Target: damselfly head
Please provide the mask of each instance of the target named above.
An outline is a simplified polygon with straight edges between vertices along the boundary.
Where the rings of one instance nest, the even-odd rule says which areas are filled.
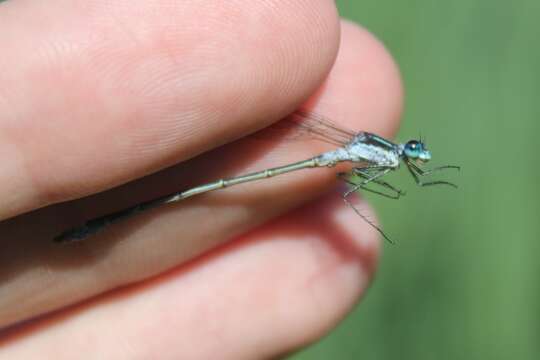
[[[403,152],[406,157],[412,160],[423,163],[428,162],[431,158],[431,154],[422,141],[415,140],[411,140],[404,145]]]

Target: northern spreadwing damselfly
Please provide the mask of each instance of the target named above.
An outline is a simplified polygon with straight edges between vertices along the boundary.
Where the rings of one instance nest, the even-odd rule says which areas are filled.
[[[338,126],[322,116],[306,111],[300,110],[273,126],[273,130],[291,129],[296,138],[310,138],[333,144],[336,148],[305,160],[234,177],[221,179],[154,199],[117,212],[89,220],[81,225],[65,231],[54,239],[58,242],[68,242],[84,239],[117,222],[157,207],[178,202],[193,196],[248,182],[271,178],[283,174],[308,168],[333,167],[340,163],[347,162],[353,165],[348,173],[338,173],[338,177],[348,183],[352,187],[343,196],[344,201],[365,221],[374,228],[386,239],[390,241],[389,237],[372,221],[360,212],[348,199],[351,194],[361,189],[394,199],[397,199],[405,193],[382,179],[389,172],[399,169],[400,164],[404,164],[418,186],[448,185],[457,188],[456,184],[446,181],[423,181],[425,176],[445,169],[461,169],[457,166],[448,165],[427,169],[423,167],[432,157],[423,139],[409,141],[405,143],[395,143],[375,134],[363,131],[354,132]],[[376,190],[373,185],[379,186]]]

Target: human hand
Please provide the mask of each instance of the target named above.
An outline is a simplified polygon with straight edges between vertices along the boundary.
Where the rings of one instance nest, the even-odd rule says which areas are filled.
[[[305,106],[351,129],[371,131],[388,136],[395,130],[401,107],[401,91],[397,71],[385,50],[367,32],[344,22],[339,45],[340,24],[332,1],[129,1],[57,1],[50,2],[10,1],[0,4],[0,152],[3,164],[0,173],[0,244],[0,326],[4,327],[1,354],[8,358],[72,358],[76,357],[141,358],[265,358],[286,353],[320,337],[344,316],[368,284],[377,258],[378,234],[343,204],[336,192],[308,203],[335,183],[335,173],[328,169],[315,169],[207,194],[131,219],[81,243],[60,245],[50,242],[54,235],[82,221],[162,194],[226,176],[235,175],[304,159],[326,149],[324,143],[260,143],[240,138],[287,115],[313,95]],[[327,80],[322,85],[340,44],[339,57]],[[179,162],[183,163],[143,178]]]

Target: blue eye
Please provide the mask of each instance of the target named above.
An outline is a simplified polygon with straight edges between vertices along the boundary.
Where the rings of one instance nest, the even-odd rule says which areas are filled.
[[[411,140],[405,144],[404,151],[406,156],[412,159],[417,159],[422,151],[422,144],[415,140]]]
[[[411,140],[404,145],[403,152],[406,157],[412,160],[420,161],[424,163],[429,161],[431,159],[431,155],[430,151],[426,149],[424,143],[416,140]]]

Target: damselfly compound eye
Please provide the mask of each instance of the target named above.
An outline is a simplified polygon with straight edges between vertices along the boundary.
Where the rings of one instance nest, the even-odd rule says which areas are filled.
[[[412,141],[407,142],[404,147],[404,152],[407,157],[411,159],[418,159],[420,155],[421,152],[423,151],[421,143],[415,140],[410,140]]]

